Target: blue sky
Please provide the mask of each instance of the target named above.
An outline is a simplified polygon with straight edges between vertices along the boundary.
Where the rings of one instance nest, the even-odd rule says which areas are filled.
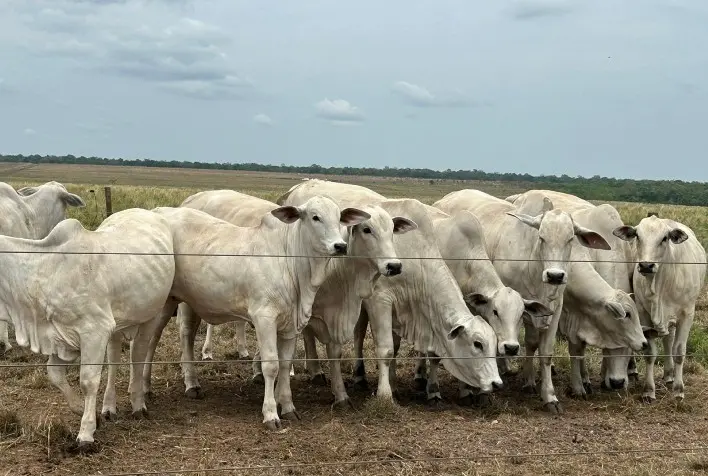
[[[152,159],[336,165],[480,169],[490,171],[708,181],[706,112],[708,108],[708,2],[695,0],[600,0],[450,1],[196,0],[3,0],[0,4],[0,153],[88,155]]]

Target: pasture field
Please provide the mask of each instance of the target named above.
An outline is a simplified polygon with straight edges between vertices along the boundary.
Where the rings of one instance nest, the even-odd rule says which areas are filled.
[[[698,306],[688,352],[703,355],[689,360],[685,368],[686,400],[678,405],[661,382],[661,359],[657,366],[657,401],[650,406],[640,403],[641,383],[633,383],[627,392],[600,391],[598,351],[590,349],[588,361],[595,391],[586,402],[567,397],[569,365],[566,346],[560,340],[556,347],[556,391],[566,413],[554,418],[542,411],[539,397],[521,394],[521,376],[504,377],[505,388],[493,395],[489,406],[483,408],[459,406],[457,400],[457,382],[445,371],[440,372],[443,402],[430,406],[413,386],[414,360],[399,360],[397,367],[397,405],[377,405],[366,392],[348,389],[356,410],[333,411],[331,389],[310,384],[302,362],[295,363],[296,375],[292,381],[294,402],[303,420],[276,433],[268,432],[261,423],[263,386],[252,383],[250,361],[204,363],[197,366],[205,398],[199,401],[186,399],[179,364],[153,365],[153,400],[148,403],[149,419],[132,420],[127,388],[128,366],[118,368],[118,422],[102,422],[95,435],[99,451],[89,455],[75,455],[71,448],[81,418],[71,413],[60,393],[48,383],[43,357],[15,347],[0,358],[0,364],[41,364],[33,368],[0,368],[0,475],[69,474],[133,474],[144,470],[153,474],[191,470],[183,474],[267,474],[279,475],[488,474],[679,475],[708,473],[708,452],[637,452],[644,450],[708,446],[708,299],[704,291]],[[102,185],[112,183],[113,212],[132,207],[177,206],[183,199],[199,190],[229,188],[273,200],[302,178],[283,174],[151,168],[56,165],[25,166],[0,163],[0,179],[17,187],[57,180],[85,199],[87,207],[69,212],[91,230],[106,216]],[[362,184],[392,198],[413,197],[430,204],[452,190],[475,187],[501,197],[526,190],[534,185],[483,182],[467,182],[335,177],[340,181]],[[692,226],[704,246],[708,245],[708,208],[615,203],[625,222],[633,225],[650,210]],[[174,321],[166,327],[155,361],[179,360],[179,334]],[[215,359],[236,359],[232,325],[215,327]],[[298,466],[299,464],[384,460],[385,462],[352,465]],[[376,386],[376,364],[366,361],[370,389]],[[254,331],[248,326],[248,347],[252,356],[256,348]],[[203,323],[194,349],[199,360],[205,327]],[[286,465],[275,469],[234,469],[261,465]],[[69,371],[71,384],[78,385],[78,368]],[[352,362],[342,362],[345,377],[351,376]],[[411,348],[403,341],[400,356],[411,356]],[[364,354],[373,358],[370,336]],[[344,349],[344,358],[354,355],[351,344]],[[301,339],[296,357],[304,358]],[[643,359],[638,359],[640,377],[644,371]],[[105,367],[99,399],[105,386]],[[318,343],[319,356],[327,355]]]

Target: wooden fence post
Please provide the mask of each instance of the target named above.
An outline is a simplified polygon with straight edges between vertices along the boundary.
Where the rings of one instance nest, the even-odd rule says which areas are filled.
[[[105,186],[104,189],[105,194],[106,212],[106,217],[108,217],[112,215],[112,208],[111,191],[111,187],[109,186]]]

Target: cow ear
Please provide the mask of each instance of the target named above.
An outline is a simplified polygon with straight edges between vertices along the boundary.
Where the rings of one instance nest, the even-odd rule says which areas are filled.
[[[479,314],[483,314],[483,313],[481,308],[485,307],[489,302],[488,298],[482,294],[478,293],[471,293],[464,296],[464,301],[473,312]]]
[[[273,209],[270,213],[281,221],[287,224],[293,223],[302,217],[302,214],[299,208],[292,206],[284,206]]]
[[[341,211],[340,218],[340,224],[347,226],[351,226],[359,224],[364,221],[369,219],[372,217],[367,212],[354,208],[346,208]]]
[[[615,228],[613,231],[613,235],[625,241],[631,241],[637,237],[636,229],[631,226],[626,225]]]
[[[607,241],[598,233],[575,224],[574,227],[576,236],[581,244],[586,247],[594,249],[611,250],[611,247]]]
[[[23,187],[19,189],[16,191],[18,195],[25,196],[29,196],[37,192],[38,191],[38,187],[34,186],[29,186],[31,187]]]
[[[658,218],[659,216],[657,212],[653,212],[652,211],[648,212],[646,217],[648,218],[654,216],[656,216]]]
[[[413,221],[406,218],[397,216],[393,218],[394,227],[393,232],[395,234],[403,234],[409,231],[414,230],[418,228],[417,224]]]
[[[458,324],[451,329],[447,335],[447,340],[453,340],[460,336],[459,335],[465,331],[465,328],[463,324]]]
[[[687,240],[688,236],[684,231],[679,228],[675,228],[670,231],[668,235],[671,240],[673,244],[679,244]]]
[[[540,215],[533,217],[525,214],[509,212],[505,213],[516,218],[522,222],[538,230],[540,227],[542,215]]]
[[[61,199],[66,206],[81,208],[86,206],[86,205],[82,198],[78,195],[67,192],[62,192]]]
[[[524,299],[524,313],[526,313],[530,316],[538,317],[551,316],[553,315],[553,311],[549,308],[543,304],[537,301]]]
[[[652,328],[647,326],[642,326],[642,331],[644,336],[647,340],[657,338],[658,336],[658,332]]]

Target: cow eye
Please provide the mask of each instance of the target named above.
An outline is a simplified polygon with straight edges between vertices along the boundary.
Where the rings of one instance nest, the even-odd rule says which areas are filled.
[[[372,232],[371,228],[370,227],[366,227],[362,229],[363,233],[367,234],[371,234]]]
[[[661,243],[665,243],[667,241],[668,237],[669,236],[664,236],[661,242]]]
[[[629,319],[631,316],[630,312],[626,312],[625,314],[625,318]]]
[[[493,313],[495,317],[499,317],[499,315],[497,311],[498,310],[493,310]]]
[[[473,345],[477,350],[481,351],[483,350],[483,346],[481,342],[477,341],[475,341]]]
[[[317,215],[313,215],[312,220],[315,221],[320,221],[320,219]]]

